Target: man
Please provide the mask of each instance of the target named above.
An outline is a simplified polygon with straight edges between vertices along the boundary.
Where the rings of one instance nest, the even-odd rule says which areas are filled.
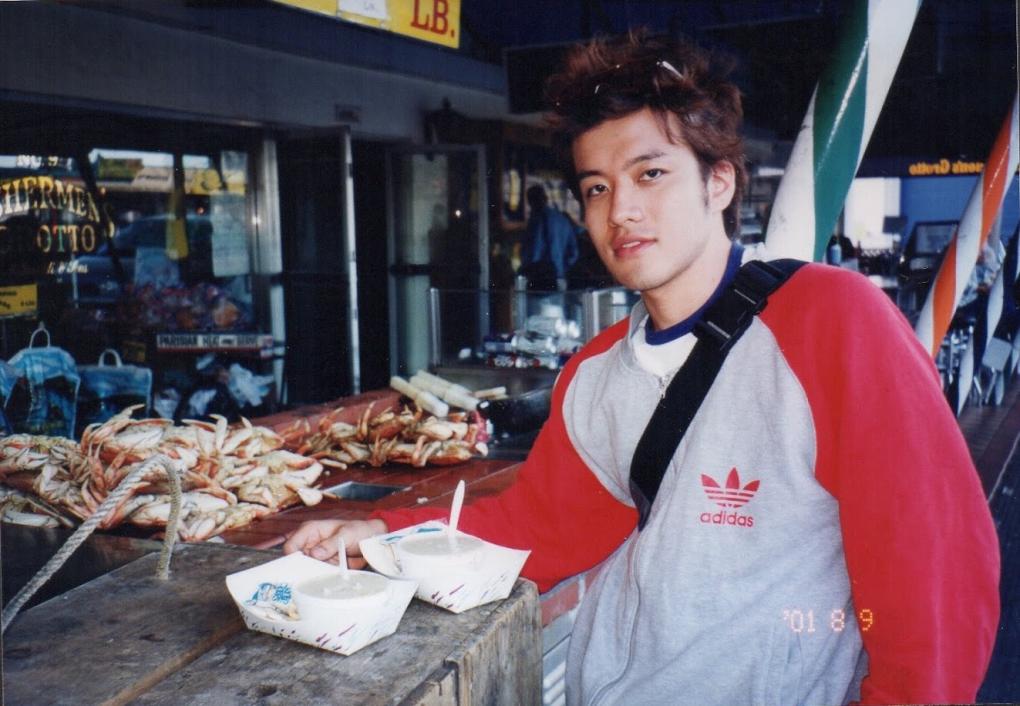
[[[577,237],[579,229],[568,217],[548,203],[548,197],[544,188],[537,184],[527,188],[526,197],[530,210],[525,241],[522,249],[520,274],[527,276],[531,289],[547,290],[566,289],[566,273],[578,259]]]
[[[857,274],[818,264],[805,264],[778,290],[732,350],[671,461],[643,530],[638,531],[628,477],[634,449],[663,391],[694,345],[693,324],[734,277],[743,254],[729,239],[736,233],[743,178],[739,93],[696,48],[636,34],[618,41],[592,43],[571,53],[564,71],[550,82],[554,127],[572,150],[574,173],[593,242],[613,277],[643,295],[630,318],[606,330],[570,360],[556,383],[550,417],[510,490],[464,509],[461,528],[501,544],[534,550],[523,573],[547,589],[563,578],[602,564],[576,618],[566,669],[570,704],[754,704],[941,703],[973,700],[988,663],[998,619],[998,552],[994,530],[967,448],[942,396],[934,366],[889,298]],[[444,515],[442,508],[383,513],[363,523],[319,522],[301,527],[285,548],[330,559],[338,530],[352,548],[365,536]]]

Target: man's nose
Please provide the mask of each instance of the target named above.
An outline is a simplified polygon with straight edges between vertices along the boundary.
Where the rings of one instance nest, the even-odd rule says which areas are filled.
[[[612,225],[617,227],[641,220],[643,214],[639,200],[633,188],[623,185],[614,189],[610,206],[609,220]]]

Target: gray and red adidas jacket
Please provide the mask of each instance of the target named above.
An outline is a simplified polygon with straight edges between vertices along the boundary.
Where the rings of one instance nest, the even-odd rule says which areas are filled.
[[[545,591],[563,579],[602,563],[602,569],[579,608],[568,658],[568,702],[575,704],[744,704],[941,703],[972,701],[988,666],[999,616],[997,539],[980,484],[958,426],[942,395],[934,366],[902,316],[883,293],[858,274],[809,263],[782,287],[732,350],[665,475],[646,527],[639,534],[628,482],[630,457],[663,389],[663,381],[638,366],[629,336],[646,314],[639,304],[630,318],[604,331],[569,361],[555,385],[551,413],[513,487],[463,509],[460,527],[499,544],[533,550],[523,572]],[[393,529],[446,514],[441,509],[425,508],[379,514]]]

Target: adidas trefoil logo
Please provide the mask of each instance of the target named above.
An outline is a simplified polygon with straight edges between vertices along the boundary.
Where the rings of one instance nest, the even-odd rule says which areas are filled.
[[[741,489],[739,473],[735,467],[730,470],[727,478],[725,488],[721,487],[718,482],[708,475],[702,474],[701,479],[705,492],[709,498],[724,508],[740,508],[753,498],[760,484],[759,480],[752,481]]]
[[[700,515],[700,522],[707,524],[722,524],[745,527],[752,527],[755,519],[751,516],[738,513],[735,510],[744,506],[754,497],[760,485],[760,480],[753,480],[742,487],[738,471],[734,466],[726,477],[725,487],[721,486],[714,478],[705,474],[700,475],[703,489],[709,499],[725,510],[714,513],[705,512]],[[733,509],[733,512],[726,512],[725,509]]]

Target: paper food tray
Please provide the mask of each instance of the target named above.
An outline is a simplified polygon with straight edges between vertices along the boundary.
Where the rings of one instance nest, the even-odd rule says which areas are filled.
[[[475,566],[434,576],[418,577],[417,598],[456,613],[496,600],[501,600],[508,597],[530,551],[507,548],[481,540],[483,544],[482,555]],[[396,579],[403,579],[393,547],[401,538],[414,534],[446,531],[447,525],[434,520],[375,537],[359,542],[363,556],[374,569],[385,576]]]
[[[348,655],[394,632],[417,587],[416,582],[399,579],[389,581],[389,594],[384,603],[372,609],[340,610],[323,619],[290,619],[281,612],[265,607],[265,600],[260,603],[255,599],[260,592],[264,596],[281,588],[283,594],[299,582],[338,571],[336,566],[296,553],[226,576],[227,588],[238,607],[248,628],[300,642],[344,655]]]

